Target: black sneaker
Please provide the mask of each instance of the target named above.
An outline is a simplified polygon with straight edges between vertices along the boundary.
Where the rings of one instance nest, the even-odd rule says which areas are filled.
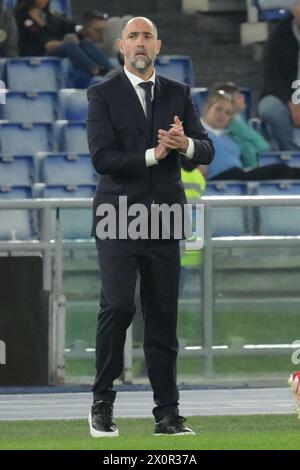
[[[111,402],[103,401],[97,401],[93,403],[88,419],[90,430],[91,436],[96,438],[101,437],[114,437],[119,435],[118,430],[116,425],[113,421],[113,405]]]
[[[171,414],[166,416],[160,421],[155,424],[154,436],[155,435],[195,435],[195,432],[185,426],[186,418],[182,417],[177,414]]]

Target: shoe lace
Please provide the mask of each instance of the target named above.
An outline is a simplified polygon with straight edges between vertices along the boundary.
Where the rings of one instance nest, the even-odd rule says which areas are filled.
[[[170,420],[170,424],[173,425],[178,425],[182,426],[186,421],[186,418],[177,414],[175,414],[171,416]]]
[[[110,424],[112,420],[112,408],[110,403],[105,403],[107,402],[100,401],[93,404],[93,410],[96,416],[98,417],[106,423]]]

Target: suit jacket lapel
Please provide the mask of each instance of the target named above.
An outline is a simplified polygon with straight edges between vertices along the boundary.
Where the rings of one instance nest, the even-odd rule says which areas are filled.
[[[153,116],[152,137],[152,139],[153,145],[157,145],[157,136],[158,130],[160,127],[159,123],[159,119],[161,114],[160,112],[161,108],[163,91],[163,87],[161,84],[158,76],[156,76],[155,80],[154,93],[154,97]]]
[[[167,103],[165,103],[166,97],[164,90],[164,86],[161,82],[158,75],[156,75],[154,94],[153,120],[153,126],[152,141],[154,145],[157,145],[157,141],[158,129],[162,127],[162,121],[161,123],[162,115],[165,104],[167,109]]]

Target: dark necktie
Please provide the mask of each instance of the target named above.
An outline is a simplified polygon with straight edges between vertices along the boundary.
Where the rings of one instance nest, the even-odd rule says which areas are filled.
[[[152,138],[152,122],[153,108],[152,95],[151,91],[152,91],[153,82],[142,82],[138,84],[145,92],[146,113],[147,125],[148,137],[151,142]]]

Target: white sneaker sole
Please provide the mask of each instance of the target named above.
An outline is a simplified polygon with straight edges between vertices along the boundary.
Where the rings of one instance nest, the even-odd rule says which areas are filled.
[[[189,432],[185,432],[173,434],[169,433],[171,434],[165,433],[155,433],[152,435],[157,436],[175,436],[173,437],[178,436],[186,436],[195,435],[197,434],[193,431],[187,431]]]
[[[92,420],[91,413],[90,411],[88,418],[88,421],[90,430],[90,434],[93,438],[110,437],[118,437],[119,435],[118,429],[115,430],[117,431],[109,432],[102,432],[97,430],[93,428],[92,424]]]

